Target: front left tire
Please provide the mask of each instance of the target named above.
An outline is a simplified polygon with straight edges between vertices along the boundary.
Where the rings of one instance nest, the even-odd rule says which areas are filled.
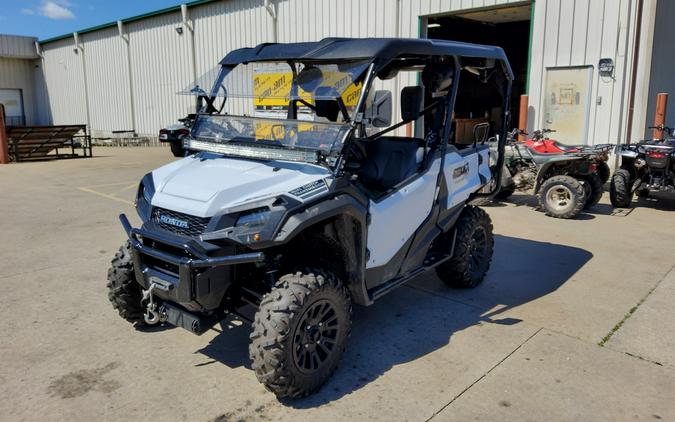
[[[108,298],[114,308],[118,313],[120,317],[131,323],[142,325],[145,324],[143,309],[141,303],[142,296],[141,287],[136,280],[130,250],[131,246],[128,240],[124,245],[119,248],[112,261],[107,276]]]
[[[309,270],[283,275],[271,291],[263,296],[254,320],[249,351],[253,369],[258,380],[279,397],[297,398],[306,396],[318,390],[333,374],[344,351],[351,328],[351,300],[347,288],[331,273],[320,270]]]
[[[539,205],[544,210],[546,215],[557,218],[568,219],[575,218],[582,210],[586,204],[586,192],[581,182],[571,176],[565,175],[557,175],[549,178],[542,184],[537,194]]]

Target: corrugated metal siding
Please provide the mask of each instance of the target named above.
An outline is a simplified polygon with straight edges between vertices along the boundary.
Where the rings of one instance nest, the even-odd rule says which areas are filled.
[[[666,117],[666,125],[675,126],[675,77],[673,77],[673,69],[675,69],[675,57],[672,53],[673,49],[673,40],[671,24],[675,21],[675,1],[661,0],[657,4],[653,46],[653,52],[647,101],[646,124],[639,131],[640,135],[646,139],[651,138],[653,132],[645,127],[653,125],[656,106],[656,95],[662,92],[669,93],[669,105]]]
[[[274,37],[272,19],[264,8],[264,2],[260,0],[251,1],[247,0],[231,0],[222,2],[212,3],[194,8],[189,11],[190,18],[194,23],[197,66],[197,75],[201,75],[215,67],[222,58],[230,51],[238,48],[254,46],[263,42],[271,42]]]
[[[158,129],[191,111],[194,99],[174,94],[192,82],[195,71],[198,76],[213,68],[226,53],[236,48],[274,41],[273,19],[265,9],[263,0],[227,0],[189,8],[189,22],[194,28],[195,61],[193,70],[190,29],[185,27],[181,36],[174,29],[182,25],[181,13],[169,13],[126,24],[130,49],[137,132],[154,136]],[[546,67],[586,65],[594,65],[588,142],[616,142],[625,128],[627,81],[624,77],[630,58],[628,54],[634,3],[629,0],[538,0],[535,4],[529,92],[532,111],[530,129],[543,126],[540,114]],[[526,0],[285,0],[274,2],[278,17],[277,34],[279,42],[315,40],[330,36],[361,37],[419,37],[420,21],[427,16],[502,5],[528,4]],[[130,129],[126,46],[113,27],[80,37],[86,59],[92,129],[104,131]],[[72,39],[49,43],[44,47],[46,82],[54,123],[78,123],[86,119],[82,81],[81,55],[74,55]],[[397,101],[401,87],[416,84],[415,75],[409,74],[390,81],[377,82],[377,89],[390,89]],[[598,78],[596,67],[601,57],[613,58],[616,66],[615,81]],[[601,96],[601,104],[594,103]]]
[[[156,135],[160,128],[172,123],[178,118],[184,116],[194,109],[192,98],[176,94],[192,82],[190,42],[187,30],[180,36],[174,28],[182,25],[180,13],[171,13],[127,24],[126,29],[129,36],[132,82],[134,90],[134,105],[136,116],[136,128],[138,133],[148,135]]]
[[[34,99],[34,92],[32,76],[33,74],[33,61],[24,59],[4,58],[0,57],[0,89],[21,89],[22,95],[24,113],[26,120],[26,124],[34,124],[36,119],[36,111]]]
[[[129,78],[127,59],[126,43],[118,34],[118,29],[114,27],[83,35],[79,39],[84,45],[84,56],[87,72],[87,84],[90,108],[91,127],[107,135],[110,131],[132,129],[130,105]]]
[[[546,68],[572,66],[593,66],[593,75],[589,121],[589,130],[586,140],[578,140],[589,144],[606,143],[616,143],[623,139],[625,130],[627,85],[628,87],[629,40],[632,36],[635,4],[627,0],[538,0],[535,4],[530,78],[529,85],[530,104],[534,109],[534,114],[530,114],[529,129],[545,127],[545,122],[541,112],[544,100],[540,94],[544,91]],[[615,64],[614,78],[600,77],[597,70],[598,61],[602,58],[611,58]]]
[[[8,35],[4,35],[0,34],[0,57],[13,58],[24,58],[29,59],[38,57],[37,54],[35,44],[38,38]]]
[[[87,124],[85,101],[84,80],[81,54],[75,54],[74,50],[75,46],[71,38],[48,44],[43,47],[44,57],[42,61],[45,78],[46,92],[44,93],[50,106],[51,115],[53,124]]]

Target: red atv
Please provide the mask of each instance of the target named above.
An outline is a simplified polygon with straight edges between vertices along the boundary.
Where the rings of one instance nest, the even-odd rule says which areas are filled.
[[[610,174],[610,170],[606,162],[607,162],[609,151],[615,146],[611,144],[601,144],[593,146],[579,145],[567,145],[549,138],[547,134],[557,132],[551,129],[533,130],[531,138],[527,138],[524,142],[526,145],[541,154],[565,154],[594,153],[596,156],[597,172],[603,184],[608,181]],[[527,132],[519,130],[517,134],[528,136]]]

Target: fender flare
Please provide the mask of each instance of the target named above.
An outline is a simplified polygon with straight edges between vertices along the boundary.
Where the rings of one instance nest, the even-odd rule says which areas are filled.
[[[538,169],[536,181],[534,188],[534,193],[536,194],[541,186],[544,180],[544,176],[549,169],[555,165],[562,163],[568,162],[577,161],[581,159],[581,157],[562,157],[559,159],[553,159],[545,163]]]
[[[345,280],[355,303],[362,305],[371,305],[372,300],[366,289],[365,278],[366,244],[368,208],[347,193],[336,196],[327,198],[302,209],[286,218],[279,226],[273,240],[276,245],[282,245],[288,243],[310,226],[342,216],[352,218],[359,227],[359,230],[353,232],[353,236],[342,236],[341,242],[347,242],[353,246],[355,262],[353,264],[353,271],[348,271],[350,280]]]

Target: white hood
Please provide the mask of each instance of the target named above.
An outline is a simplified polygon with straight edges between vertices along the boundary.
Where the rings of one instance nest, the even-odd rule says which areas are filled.
[[[253,200],[278,195],[315,181],[330,177],[331,173],[325,168],[311,164],[283,162],[279,161],[263,162],[243,159],[225,158],[214,158],[202,159],[192,156],[171,163],[154,171],[153,176],[156,191],[152,199],[152,205],[200,217],[209,217],[223,212],[227,209]]]

